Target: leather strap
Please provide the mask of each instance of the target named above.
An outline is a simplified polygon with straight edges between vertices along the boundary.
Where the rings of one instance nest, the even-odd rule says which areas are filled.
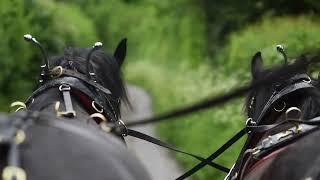
[[[216,151],[207,158],[206,157],[206,161],[203,161],[199,163],[191,169],[176,179],[177,180],[182,180],[190,176],[195,173],[206,165],[207,165],[208,160],[210,162],[217,158],[220,155],[232,145],[236,142],[242,137],[246,134],[246,130],[245,128],[241,130],[229,140],[224,144]]]
[[[174,151],[177,152],[190,156],[196,159],[206,163],[212,167],[224,172],[228,173],[230,170],[227,168],[216,163],[209,161],[206,160],[206,159],[199,156],[179,149],[169,144],[165,143],[160,140],[145,134],[131,129],[127,129],[127,135],[143,140],[147,141],[160,146]]]
[[[32,99],[43,93],[45,91],[51,88],[57,87],[61,85],[62,84],[67,84],[71,86],[72,88],[82,92],[82,93],[87,95],[88,96],[96,102],[100,104],[103,104],[102,99],[98,99],[97,96],[98,96],[97,93],[95,93],[85,85],[84,84],[84,83],[76,78],[72,77],[64,77],[62,78],[56,79],[48,81],[39,87],[27,98],[26,103],[26,104],[30,104],[32,101]]]
[[[60,112],[59,111],[60,115],[67,117],[75,117],[76,115],[76,113],[73,108],[70,92],[71,91],[71,87],[67,84],[61,84],[59,87],[59,91],[62,92],[64,102],[66,110],[65,112]]]
[[[66,76],[74,77],[81,80],[86,83],[98,89],[105,94],[110,95],[112,94],[110,90],[97,83],[97,82],[93,80],[88,78],[87,76],[80,73],[76,72],[72,70],[65,69],[60,66],[58,66],[62,68],[54,68],[51,72],[51,76],[52,74],[54,78],[57,78],[63,76],[63,75]]]

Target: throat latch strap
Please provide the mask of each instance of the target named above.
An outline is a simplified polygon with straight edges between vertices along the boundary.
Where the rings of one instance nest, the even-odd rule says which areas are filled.
[[[76,113],[73,108],[70,92],[71,88],[68,84],[63,84],[59,86],[59,91],[62,92],[63,97],[66,110],[67,111],[61,112],[57,112],[59,116],[71,117],[75,117],[76,115]]]

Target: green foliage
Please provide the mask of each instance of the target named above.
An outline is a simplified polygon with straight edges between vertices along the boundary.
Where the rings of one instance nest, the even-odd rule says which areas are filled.
[[[0,28],[0,35],[2,39],[0,42],[0,58],[1,56],[0,66],[3,67],[0,73],[0,108],[6,110],[10,102],[17,100],[15,97],[24,98],[31,93],[36,83],[37,77],[39,72],[41,61],[40,51],[31,44],[23,41],[23,35],[27,33],[33,34],[46,48],[51,54],[62,53],[62,49],[67,45],[90,46],[97,39],[93,23],[84,15],[78,7],[50,1],[34,1],[24,4],[24,2],[19,0],[2,0],[0,3],[0,15],[1,19]]]
[[[261,18],[265,16],[266,14],[274,16],[274,17],[287,15],[294,16],[309,14],[319,14],[320,6],[319,1],[315,0],[253,0],[240,0],[242,1],[234,0],[217,1],[207,0],[203,0],[203,8],[205,12],[207,22],[206,23],[207,27],[208,47],[211,57],[218,53],[221,48],[226,43],[226,39],[229,35],[231,33],[243,28],[249,24],[252,23],[261,21]]]
[[[166,64],[160,65],[154,62],[142,59],[138,62],[129,63],[126,71],[127,79],[144,87],[153,95],[155,106],[157,112],[163,112],[195,102],[207,97],[223,94],[234,87],[238,87],[246,81],[251,80],[249,67],[253,54],[261,49],[265,62],[269,65],[279,64],[283,62],[282,56],[275,51],[275,46],[280,43],[285,45],[290,58],[301,54],[303,51],[317,47],[320,41],[317,35],[320,27],[310,16],[297,18],[289,17],[284,17],[275,19],[266,17],[261,23],[253,24],[238,32],[232,34],[225,48],[215,60],[215,67],[213,71],[204,63],[196,68],[192,68],[182,65],[173,67]],[[243,112],[243,98],[233,101],[225,105],[188,116],[183,118],[183,120],[161,123],[159,127],[159,132],[164,140],[183,148],[188,151],[198,153],[205,157],[209,155],[219,147],[234,134],[243,127],[246,117]],[[242,145],[240,141],[236,146],[229,150],[216,161],[228,167],[234,163]],[[225,174],[220,173],[207,166],[192,177],[195,179],[222,179]],[[195,165],[197,161],[181,155],[176,155],[187,170]]]
[[[250,79],[249,66],[252,55],[257,51],[261,50],[268,65],[282,63],[282,58],[275,50],[275,45],[280,43],[286,46],[289,57],[293,57],[307,50],[317,47],[320,42],[318,35],[320,25],[316,23],[317,17],[310,16],[273,18],[279,15],[316,14],[315,10],[319,9],[319,2],[314,0],[301,1],[281,0],[241,1],[229,0],[225,1],[193,0],[107,0],[74,0],[70,1],[64,0],[0,0],[0,35],[2,39],[0,43],[1,70],[0,75],[0,109],[7,107],[9,102],[30,94],[37,77],[41,60],[40,52],[32,45],[24,42],[22,36],[26,33],[32,33],[49,50],[50,54],[61,54],[64,46],[91,46],[93,42],[100,40],[108,47],[114,47],[124,37],[128,37],[128,54],[126,70],[126,79],[130,82],[143,86],[152,94],[156,112],[162,112],[198,101],[209,96],[213,96],[222,94]],[[160,124],[158,129],[163,139],[184,149],[207,157],[243,126],[246,118],[243,114],[243,99],[237,99],[223,106],[188,116],[183,120]],[[241,146],[241,142],[229,151],[216,161],[229,167],[233,164]],[[208,167],[193,175],[193,179],[221,179],[225,175]],[[185,168],[190,168],[199,161],[177,155]],[[218,52],[212,62],[213,67],[208,65],[207,49]],[[263,22],[252,25],[248,23],[260,21],[262,16]],[[240,29],[244,29],[234,33],[229,37],[230,33]]]
[[[136,1],[124,1],[114,0],[106,1],[102,0],[90,1],[85,2],[80,0],[75,0],[74,4],[80,4],[84,6],[84,11],[92,18],[95,23],[99,37],[109,47],[115,46],[123,37],[128,37],[128,51],[129,61],[143,59],[163,63],[177,64],[186,63],[196,66],[202,63],[205,49],[204,46],[206,44],[204,34],[204,19],[203,12],[199,6],[195,6],[194,0],[185,0],[171,1],[167,0],[159,1],[152,0]]]
[[[216,60],[216,65],[220,67],[227,74],[231,74],[242,79],[248,79],[250,75],[249,65],[252,57],[257,51],[261,51],[266,64],[270,66],[278,64],[279,65],[283,63],[283,58],[276,50],[276,44],[283,44],[290,59],[293,58],[313,49],[318,47],[320,43],[320,38],[318,34],[320,30],[320,24],[316,23],[314,18],[307,16],[302,16],[297,18],[290,17],[274,18],[265,18],[262,22],[248,27],[238,32],[231,35],[228,44],[223,51],[223,52]]]
[[[7,103],[7,99],[12,98],[16,95],[18,95],[21,90],[13,90],[12,86],[15,84],[18,86],[24,86],[28,88],[29,84],[20,79],[20,77],[27,74],[28,70],[28,59],[32,58],[32,53],[28,45],[23,40],[23,35],[30,27],[24,15],[24,7],[22,1],[18,0],[9,0],[7,1],[0,1],[0,15],[1,19],[0,28],[0,34],[1,38],[0,45],[0,55],[1,59],[0,64],[1,69],[0,74],[0,104],[3,105]]]
[[[34,1],[33,8],[30,14],[31,18],[31,22],[34,26],[33,25],[32,33],[36,35],[39,41],[43,42],[43,45],[47,47],[51,53],[60,53],[61,55],[63,49],[67,46],[88,47],[92,45],[97,39],[95,28],[93,23],[87,16],[82,13],[80,7],[64,3],[59,3],[49,0],[44,1],[38,0]]]
[[[156,112],[165,112],[183,106],[197,102],[207,97],[220,95],[230,90],[230,88],[238,85],[236,80],[219,73],[213,73],[208,66],[202,65],[194,69],[190,69],[183,66],[175,67],[174,68],[166,65],[160,65],[146,61],[129,63],[126,69],[126,77],[129,81],[142,86],[146,88],[152,95]],[[234,134],[243,127],[245,118],[243,111],[242,99],[238,99],[227,104],[227,105],[197,113],[182,118],[178,121],[173,121],[161,123],[158,129],[162,139],[183,149],[207,157]],[[234,162],[243,143],[239,142],[233,148],[229,150],[220,158],[216,161],[230,167]],[[195,179],[222,179],[224,174],[207,166],[192,177]],[[175,154],[186,170],[195,165],[198,161],[180,154]]]

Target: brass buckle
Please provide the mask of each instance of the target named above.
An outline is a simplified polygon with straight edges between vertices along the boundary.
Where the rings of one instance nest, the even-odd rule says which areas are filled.
[[[19,167],[13,166],[8,166],[4,168],[2,174],[2,179],[5,180],[14,180],[12,179],[21,180],[26,180],[26,174],[25,170]]]

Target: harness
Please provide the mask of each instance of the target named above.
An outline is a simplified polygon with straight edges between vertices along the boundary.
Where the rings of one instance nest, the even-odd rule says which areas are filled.
[[[59,111],[60,102],[56,104],[56,109],[58,116],[73,117],[77,115],[73,108],[70,92],[79,98],[82,103],[90,112],[95,112],[100,113],[107,117],[109,122],[114,122],[118,121],[117,113],[116,113],[114,108],[118,105],[119,101],[114,99],[111,95],[111,91],[105,88],[93,80],[84,75],[79,73],[72,70],[65,69],[60,66],[56,66],[46,77],[47,81],[41,84],[30,96],[26,101],[27,106],[33,103],[35,98],[42,93],[47,90],[53,88],[58,88],[62,95],[64,100],[65,111]]]
[[[288,145],[294,142],[298,139],[304,136],[313,132],[319,128],[318,125],[320,125],[320,116],[309,120],[301,120],[301,117],[288,117],[290,113],[295,112],[302,113],[299,109],[295,107],[288,108],[286,111],[286,121],[268,125],[261,125],[262,120],[277,102],[282,98],[291,94],[301,91],[309,89],[317,88],[311,84],[311,80],[309,76],[305,74],[300,74],[291,78],[288,84],[280,91],[274,91],[272,95],[269,99],[261,112],[256,119],[248,118],[246,129],[249,135],[237,161],[237,162],[228,175],[225,179],[242,179],[249,165],[253,165],[259,161],[259,160],[278,149],[283,148]],[[252,141],[254,137],[254,133],[262,133],[273,129],[287,123],[291,123],[295,126],[275,134],[267,137],[261,140],[257,145],[252,148],[250,148]],[[277,112],[282,112],[285,108],[286,103],[283,101],[284,107]]]

